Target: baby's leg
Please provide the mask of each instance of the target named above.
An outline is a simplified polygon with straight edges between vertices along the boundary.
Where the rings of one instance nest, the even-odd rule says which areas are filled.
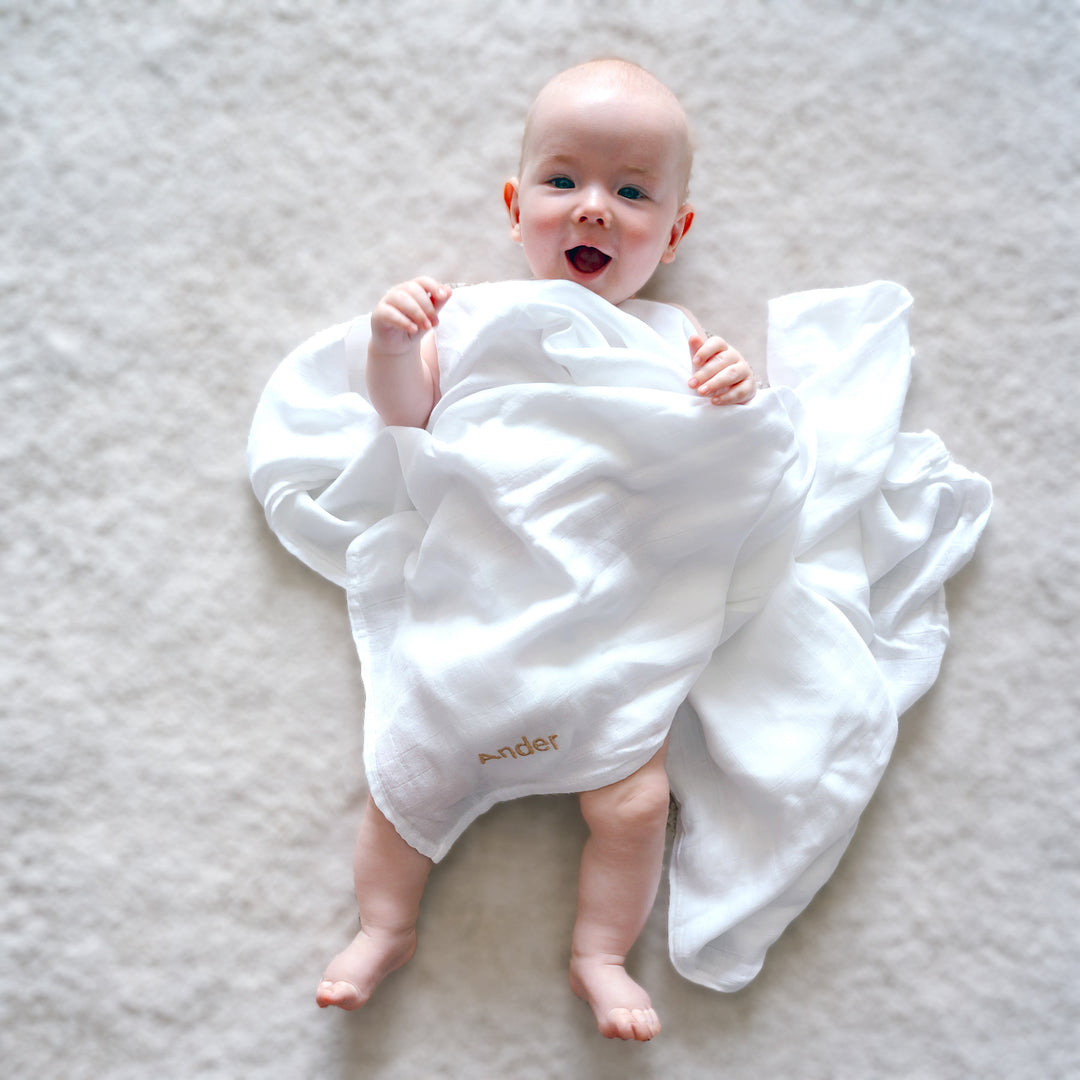
[[[572,989],[592,1006],[601,1033],[610,1038],[648,1040],[660,1032],[660,1022],[647,994],[625,971],[625,958],[643,928],[655,900],[661,871],[669,805],[669,789],[664,763],[666,748],[662,748],[646,765],[622,782],[579,795],[582,811],[590,830],[581,861],[577,917],[573,935],[570,977]]]
[[[406,843],[369,797],[362,821],[354,855],[354,878],[362,928],[348,947],[330,962],[317,989],[316,999],[321,1008],[332,1005],[349,1010],[356,1009],[364,1005],[383,978],[409,960],[415,950],[416,938],[415,926],[422,894],[433,862]]]

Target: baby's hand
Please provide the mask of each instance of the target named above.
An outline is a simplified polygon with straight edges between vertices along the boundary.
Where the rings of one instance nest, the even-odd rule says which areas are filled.
[[[372,345],[385,354],[403,353],[413,348],[415,338],[438,324],[438,313],[451,296],[452,289],[427,276],[421,276],[391,288],[382,298],[372,313],[371,320]]]
[[[756,381],[749,365],[739,352],[718,336],[705,337],[696,333],[689,338],[694,373],[688,384],[702,396],[710,397],[713,404],[726,405],[746,403],[752,399],[756,392]]]

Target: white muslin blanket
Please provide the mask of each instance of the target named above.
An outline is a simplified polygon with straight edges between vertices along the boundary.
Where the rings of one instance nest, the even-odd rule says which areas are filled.
[[[989,484],[952,463],[935,435],[898,432],[911,367],[906,322],[911,297],[891,282],[783,297],[770,305],[767,388],[745,406],[716,408],[689,391],[689,326],[679,310],[643,300],[614,306],[571,282],[510,282],[458,288],[441,314],[437,335],[442,396],[425,429],[384,427],[365,397],[367,318],[317,334],[282,363],[260,398],[247,449],[251,479],[272,528],[295,556],[345,588],[366,691],[364,761],[372,797],[410,845],[438,860],[467,825],[495,802],[531,793],[575,792],[613,783],[642,766],[669,736],[668,773],[680,810],[671,863],[670,946],[673,963],[686,977],[718,989],[737,990],[758,972],[768,947],[831,874],[885,766],[894,741],[897,715],[933,683],[948,636],[942,583],[970,557],[990,509]]]

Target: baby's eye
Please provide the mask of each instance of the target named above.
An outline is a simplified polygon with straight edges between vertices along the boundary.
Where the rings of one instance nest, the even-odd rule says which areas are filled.
[[[548,181],[549,185],[558,189],[572,189],[574,186],[573,182],[570,178],[563,176],[558,176],[552,178]]]
[[[633,186],[624,186],[618,190],[618,196],[631,200],[636,200],[646,198],[645,193],[640,189]]]

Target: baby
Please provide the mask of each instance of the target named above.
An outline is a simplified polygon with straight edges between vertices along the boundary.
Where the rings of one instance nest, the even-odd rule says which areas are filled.
[[[574,281],[616,306],[637,295],[661,263],[671,262],[695,215],[686,199],[692,156],[687,119],[675,95],[646,71],[625,61],[603,60],[577,66],[556,76],[540,91],[526,119],[519,172],[503,189],[514,241],[521,243],[534,278]],[[625,961],[652,908],[659,884],[669,803],[663,746],[642,768],[620,782],[579,794],[581,809],[590,832],[581,859],[577,915],[571,943],[570,985],[592,1008],[601,1034],[611,1038],[650,1040],[661,1028],[648,994],[625,971]],[[404,964],[415,951],[418,909],[432,861],[406,843],[369,797],[355,850],[354,871],[361,929],[349,946],[329,963],[316,993],[319,1005],[359,1009],[387,974]],[[387,425],[425,426],[440,396],[438,359],[433,329],[452,289],[427,276],[391,288],[373,311],[366,381],[371,402]],[[720,337],[706,335],[689,312],[685,313],[696,330],[688,338],[690,389],[718,405],[746,403],[756,392],[754,377],[744,358]]]

